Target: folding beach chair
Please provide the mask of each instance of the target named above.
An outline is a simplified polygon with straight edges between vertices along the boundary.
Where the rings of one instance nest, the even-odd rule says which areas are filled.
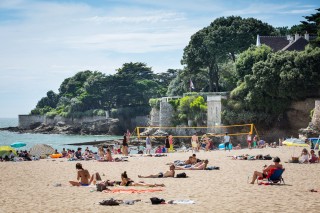
[[[286,169],[271,169],[266,178],[259,178],[257,179],[257,183],[260,184],[264,184],[261,182],[259,183],[258,180],[265,180],[263,179],[267,180],[267,184],[285,184],[284,179],[283,180],[282,175],[285,170]]]

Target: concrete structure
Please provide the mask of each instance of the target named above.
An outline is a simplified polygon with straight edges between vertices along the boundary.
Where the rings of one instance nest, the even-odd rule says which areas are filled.
[[[227,95],[226,94],[224,95],[215,95],[207,96],[207,126],[212,126],[221,125],[222,121],[221,120],[221,113],[223,109],[222,102],[223,99],[227,99]]]
[[[164,127],[168,126],[172,126],[171,122],[172,116],[174,112],[174,110],[172,106],[169,102],[171,100],[176,98],[178,97],[163,97],[162,99],[161,97],[160,105],[159,122],[159,126]]]
[[[312,123],[314,127],[316,127],[319,131],[320,129],[320,100],[315,100],[315,106],[313,115],[312,119]]]

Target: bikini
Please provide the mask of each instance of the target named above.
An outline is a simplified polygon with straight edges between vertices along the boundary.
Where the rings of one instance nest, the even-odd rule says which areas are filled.
[[[128,181],[126,184],[126,186],[128,186],[135,181]]]

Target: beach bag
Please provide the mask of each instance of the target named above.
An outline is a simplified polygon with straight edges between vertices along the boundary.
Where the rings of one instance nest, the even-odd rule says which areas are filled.
[[[96,190],[100,192],[103,192],[101,191],[106,190],[107,186],[106,188],[106,183],[105,182],[101,182],[101,183],[96,184]]]
[[[114,206],[121,204],[112,198],[108,200],[104,200],[98,203],[101,205]]]
[[[262,158],[264,158],[264,160],[272,160],[272,157],[270,155],[266,155]]]
[[[176,178],[186,178],[187,176],[185,172],[181,173],[180,173],[176,175]]]
[[[162,204],[166,202],[164,201],[166,200],[155,197],[151,197],[153,198],[150,198],[152,205]]]

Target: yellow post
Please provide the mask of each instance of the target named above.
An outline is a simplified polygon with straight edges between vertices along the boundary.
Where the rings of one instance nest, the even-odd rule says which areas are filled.
[[[254,124],[249,125],[251,126],[250,131],[250,135],[254,134],[253,133],[253,130]]]
[[[137,133],[138,141],[140,141],[140,133],[139,129],[141,128],[137,127],[136,126],[137,130]]]

